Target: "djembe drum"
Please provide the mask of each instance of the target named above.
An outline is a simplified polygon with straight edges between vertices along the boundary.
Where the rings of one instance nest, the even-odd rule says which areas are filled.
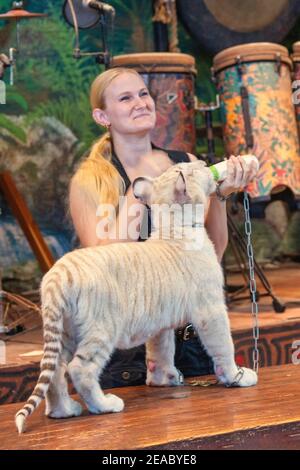
[[[128,67],[133,68],[141,74],[155,102],[157,117],[156,126],[152,134],[152,142],[159,147],[176,150],[180,150],[193,153],[195,151],[196,137],[195,122],[194,99],[194,82],[196,73],[195,64],[195,60],[191,55],[176,53],[135,53],[135,54],[115,56],[112,60],[111,67]]]
[[[249,185],[248,191],[253,199],[260,200],[270,200],[271,194],[287,187],[291,189],[296,197],[300,198],[300,164],[299,145],[295,114],[292,99],[291,70],[292,63],[286,48],[278,44],[266,43],[252,43],[226,49],[216,55],[213,62],[213,69],[221,104],[221,113],[224,141],[227,154],[244,154],[250,151],[254,152],[261,162],[257,182]]]

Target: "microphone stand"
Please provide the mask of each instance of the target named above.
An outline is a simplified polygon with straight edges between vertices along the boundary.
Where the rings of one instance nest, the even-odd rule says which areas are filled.
[[[99,14],[99,20],[95,23],[100,23],[100,26],[103,52],[82,52],[80,48],[79,33],[79,27],[83,27],[79,24],[80,18],[77,14],[80,15],[75,9],[72,1],[68,0],[68,5],[69,5],[72,18],[73,22],[72,26],[74,27],[75,31],[75,46],[73,54],[74,58],[78,59],[82,57],[95,57],[96,62],[100,64],[104,64],[106,70],[110,67],[110,54],[108,50],[107,43],[107,28],[104,8],[100,8],[99,5],[95,6],[90,3],[89,8],[96,10]],[[66,15],[64,11],[63,13],[66,20],[70,25],[70,20]],[[87,26],[88,28],[92,26]]]
[[[101,32],[103,49],[104,53],[99,53],[97,57],[96,58],[96,62],[100,64],[103,63],[105,67],[105,69],[108,69],[110,65],[110,55],[108,51],[107,42],[107,28],[106,24],[105,15],[103,11],[102,10],[100,14],[100,18],[99,22],[101,27]]]
[[[103,50],[105,52],[82,52],[80,49],[79,45],[79,41],[77,42],[78,46],[79,47],[75,47],[73,56],[77,59],[88,56],[94,56],[97,63],[100,64],[104,64],[106,70],[110,67],[110,54],[107,47],[107,42],[106,38],[107,34],[106,22],[105,18],[105,14],[101,12],[99,22],[101,27],[101,31]]]

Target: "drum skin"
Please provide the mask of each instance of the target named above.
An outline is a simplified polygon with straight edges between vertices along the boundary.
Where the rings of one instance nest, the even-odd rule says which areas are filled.
[[[294,109],[292,100],[291,67],[287,49],[279,45],[267,43],[257,43],[230,48],[216,55],[214,59],[214,65],[217,87],[220,97],[224,144],[228,155],[244,154],[250,152],[246,145],[244,119],[242,109],[240,91],[241,83],[247,87],[249,96],[249,107],[251,124],[254,141],[253,153],[259,158],[260,168],[257,181],[247,187],[251,197],[266,200],[270,199],[271,193],[277,192],[286,187],[290,188],[298,199],[300,195],[300,164],[299,143]],[[242,74],[241,79],[236,62],[236,56],[240,56],[242,63]],[[274,53],[278,55],[276,60]]]
[[[111,67],[128,67],[133,68],[141,74],[155,102],[157,118],[156,126],[152,134],[152,141],[158,147],[194,153],[196,144],[195,114],[194,105],[194,84],[196,72],[195,67],[195,60],[191,55],[176,53],[139,53],[135,54],[122,55],[113,57]]]

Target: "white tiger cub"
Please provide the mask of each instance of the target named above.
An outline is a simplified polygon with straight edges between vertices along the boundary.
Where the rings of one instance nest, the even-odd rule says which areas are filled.
[[[46,396],[46,416],[61,418],[81,415],[82,406],[68,395],[66,371],[70,376],[76,389],[91,413],[118,412],[124,409],[124,401],[113,394],[104,394],[99,384],[99,377],[115,348],[124,349],[133,347],[146,342],[147,384],[159,386],[181,385],[183,375],[174,367],[174,328],[192,323],[208,353],[213,358],[216,376],[226,385],[251,386],[257,383],[257,374],[248,368],[238,368],[234,359],[234,350],[223,292],[223,274],[212,243],[203,228],[203,240],[199,241],[199,221],[195,220],[196,211],[192,211],[191,219],[184,222],[184,227],[176,226],[180,218],[172,217],[169,239],[160,239],[165,226],[154,227],[150,238],[145,243],[131,242],[80,249],[67,254],[58,261],[44,277],[41,286],[41,295],[44,332],[44,353],[41,363],[41,373],[31,396],[15,418],[19,433],[23,432],[26,419]],[[156,179],[138,178],[133,184],[135,196],[152,208],[152,215],[163,204],[182,206],[188,203],[207,205],[207,198],[216,188],[211,172],[200,162],[176,164]],[[177,236],[181,229],[182,237]]]

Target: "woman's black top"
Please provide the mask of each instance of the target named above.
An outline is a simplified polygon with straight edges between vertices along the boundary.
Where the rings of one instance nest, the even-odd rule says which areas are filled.
[[[131,184],[131,183],[124,168],[122,164],[114,152],[113,153],[111,162],[116,168],[123,179],[125,184],[126,192]],[[167,153],[170,159],[170,160],[174,162],[174,164],[185,162],[190,162],[189,155],[185,152],[181,151],[167,150],[163,150]],[[158,150],[162,150],[157,147],[153,147],[153,149]]]
[[[116,168],[123,179],[125,184],[125,193],[130,188],[131,183],[125,170],[122,164],[114,152],[113,153],[111,162]],[[189,162],[190,160],[187,153],[181,151],[167,150],[163,150],[167,153],[171,161],[175,164],[185,162]],[[138,241],[144,241],[150,236],[151,232],[151,213],[150,208],[146,206],[148,213],[148,232],[147,237],[140,236]],[[162,150],[157,147],[152,147],[156,150]]]

